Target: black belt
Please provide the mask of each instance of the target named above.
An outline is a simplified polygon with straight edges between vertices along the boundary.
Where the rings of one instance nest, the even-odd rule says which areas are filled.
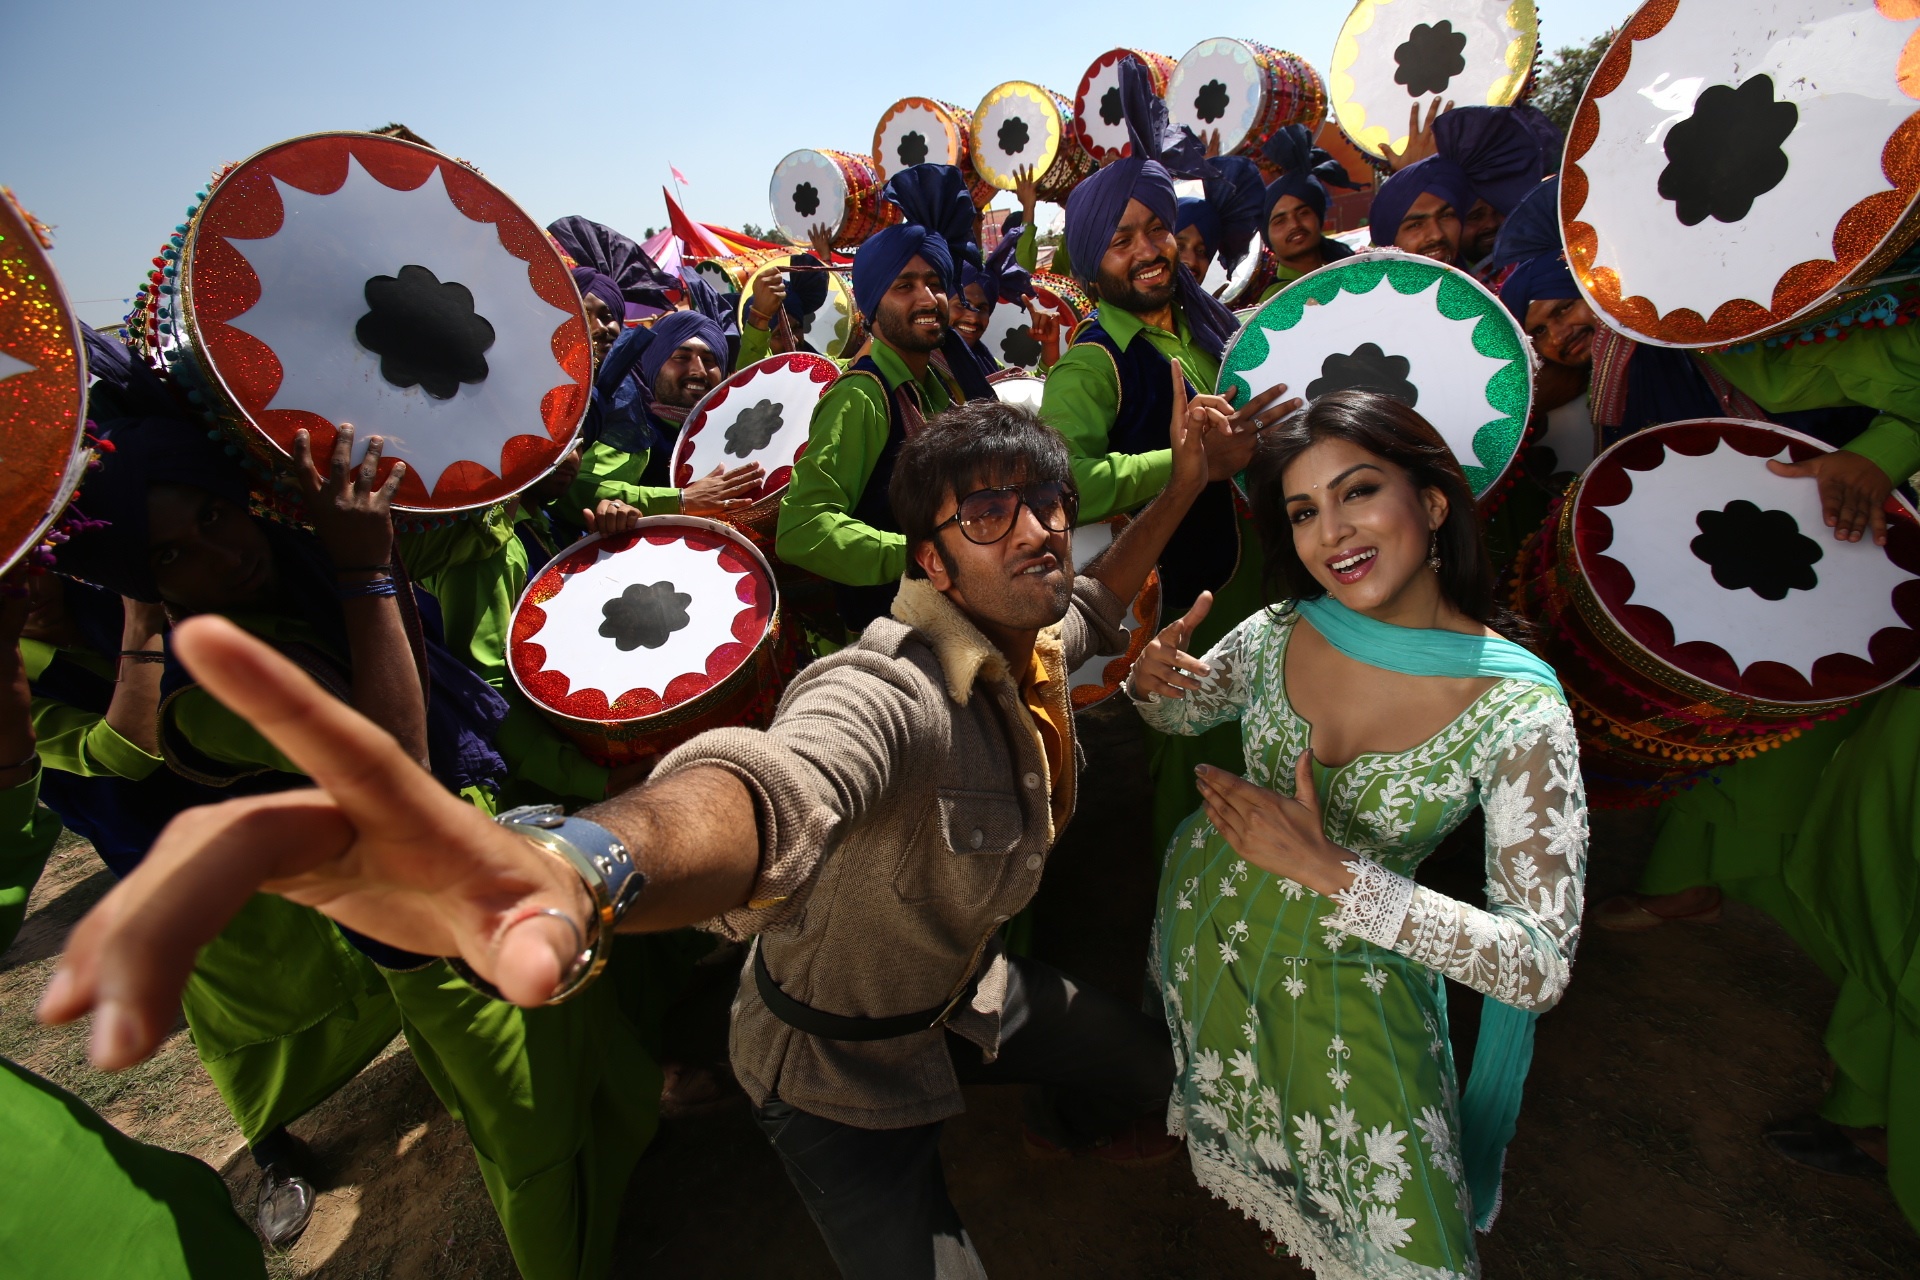
[[[754,968],[757,991],[770,1012],[785,1023],[807,1034],[826,1039],[844,1041],[875,1041],[899,1038],[933,1029],[942,1025],[953,1008],[970,997],[979,980],[977,971],[960,994],[938,1006],[912,1013],[882,1017],[844,1016],[821,1011],[793,999],[781,990],[766,967],[763,947],[756,945]]]

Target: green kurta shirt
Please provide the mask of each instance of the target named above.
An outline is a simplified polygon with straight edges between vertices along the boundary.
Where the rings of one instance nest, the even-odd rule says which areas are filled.
[[[1041,416],[1064,435],[1071,451],[1073,476],[1081,495],[1080,523],[1090,523],[1139,506],[1160,493],[1172,475],[1170,448],[1132,455],[1109,451],[1108,438],[1120,408],[1120,386],[1116,369],[1106,350],[1094,342],[1069,346],[1046,380]],[[1136,315],[1112,307],[1099,310],[1100,323],[1124,352],[1140,336],[1165,356],[1179,363],[1189,382],[1201,392],[1211,393],[1217,384],[1219,361],[1194,344],[1183,314],[1176,304],[1174,333],[1144,324]]]
[[[1846,448],[1873,460],[1898,484],[1920,470],[1920,326],[1908,324],[1889,329],[1862,329],[1843,341],[1779,348],[1753,344],[1736,352],[1701,353],[1710,364],[1770,413],[1837,406],[1865,405],[1881,412]]]
[[[150,755],[115,731],[102,714],[86,711],[55,700],[35,696],[31,711],[37,751],[45,767],[86,777],[117,776],[137,781],[150,776],[163,762],[160,757]],[[54,646],[24,638],[19,644],[29,679],[39,679],[59,652]],[[113,662],[92,654],[69,651],[65,656],[109,680],[114,678]]]
[[[646,486],[639,483],[650,461],[651,450],[629,453],[597,441],[583,452],[580,472],[557,506],[560,517],[578,526],[580,512],[610,498],[623,501],[649,515],[678,514],[681,510],[681,492],[678,488]]]
[[[923,416],[930,418],[954,404],[955,395],[932,367],[916,381],[901,356],[876,336],[870,351],[886,385],[866,374],[845,374],[821,397],[812,415],[807,450],[794,467],[777,526],[776,553],[781,560],[836,582],[858,586],[880,585],[900,579],[906,568],[906,539],[902,534],[877,529],[853,516],[886,446],[890,428],[888,398],[900,385],[912,383]]]

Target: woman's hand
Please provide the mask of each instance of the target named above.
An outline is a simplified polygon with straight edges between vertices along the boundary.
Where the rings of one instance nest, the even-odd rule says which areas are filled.
[[[750,463],[728,470],[718,466],[708,475],[689,484],[681,492],[682,514],[711,517],[750,506],[764,479],[764,469],[757,463]]]
[[[575,958],[576,930],[588,928],[590,901],[577,874],[445,789],[376,725],[327,692],[285,658],[223,619],[210,616],[187,621],[175,631],[175,650],[198,681],[288,755],[317,786],[187,810],[168,825],[138,870],[114,887],[77,926],[37,1011],[41,1021],[58,1025],[95,1012],[89,1055],[100,1069],[124,1069],[150,1054],[178,1017],[179,997],[200,950],[256,891],[276,892],[384,942],[428,955],[460,956],[511,1000],[530,1008],[548,999]],[[571,925],[542,912],[560,910]]]
[[[307,514],[337,570],[386,563],[390,560],[393,540],[391,504],[407,468],[404,462],[395,462],[385,483],[374,487],[384,442],[379,435],[370,436],[365,456],[357,471],[349,466],[354,442],[354,427],[343,423],[337,428],[327,476],[323,480],[314,464],[309,433],[303,429],[295,434],[293,454],[295,476],[301,488]]]
[[[1354,856],[1326,838],[1311,769],[1311,752],[1303,752],[1296,763],[1296,799],[1255,785],[1216,767],[1203,765],[1196,768],[1197,781],[1207,816],[1236,854],[1257,868],[1290,879],[1327,897],[1348,888],[1354,876],[1342,865]]]
[[[1174,699],[1184,699],[1186,691],[1199,691],[1203,679],[1211,675],[1211,667],[1185,651],[1192,635],[1209,611],[1213,600],[1212,592],[1203,591],[1188,612],[1156,635],[1136,662],[1130,674],[1132,696],[1143,698],[1157,694]]]
[[[1886,503],[1895,485],[1878,464],[1860,454],[1839,450],[1795,464],[1771,460],[1766,464],[1773,474],[1788,477],[1807,477],[1817,480],[1827,526],[1834,528],[1836,540],[1858,542],[1870,525],[1874,543],[1885,546],[1887,539]]]
[[[583,508],[583,523],[588,531],[604,537],[610,537],[632,531],[644,515],[642,511],[621,500],[609,498],[601,500],[595,508]]]

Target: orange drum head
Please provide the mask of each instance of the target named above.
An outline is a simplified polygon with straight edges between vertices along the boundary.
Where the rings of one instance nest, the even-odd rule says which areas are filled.
[[[700,400],[684,423],[674,455],[673,483],[682,488],[719,467],[730,469],[758,462],[766,474],[761,488],[749,496],[755,502],[786,487],[794,464],[806,451],[813,408],[840,372],[832,359],[809,353],[790,353],[769,357],[731,375]]]
[[[589,536],[566,550],[533,580],[516,609],[511,626],[510,668],[519,687],[538,705],[569,720],[609,725],[641,722],[670,715],[696,702],[741,670],[768,636],[777,607],[777,591],[767,563],[744,537],[719,523],[690,517],[646,517],[632,532],[609,538]]]
[[[1849,286],[1877,276],[1912,240],[1915,201],[1920,192],[1920,6],[1900,0],[1765,0],[1735,5],[1703,0],[1660,0],[1643,6],[1616,38],[1587,87],[1569,135],[1561,194],[1561,222],[1570,265],[1587,301],[1614,327],[1641,341],[1675,347],[1741,342],[1813,316]]]
[[[908,97],[892,105],[877,124],[872,155],[882,182],[907,167],[925,163],[964,165],[967,161],[969,119],[965,112],[928,98]]]
[[[64,508],[84,470],[84,417],[86,378],[81,333],[33,225],[7,192],[0,191],[0,459],[0,571],[10,567],[36,544]]]
[[[225,175],[193,219],[183,251],[184,338],[193,357],[191,370],[270,450],[286,456],[301,428],[311,432],[315,454],[324,459],[339,423],[357,428],[356,458],[371,434],[385,438],[385,458],[409,464],[394,505],[411,511],[446,512],[485,507],[545,476],[571,444],[590,401],[590,342],[578,291],[546,232],[497,188],[464,165],[422,146],[375,135],[332,133],[293,139],[260,152]]]

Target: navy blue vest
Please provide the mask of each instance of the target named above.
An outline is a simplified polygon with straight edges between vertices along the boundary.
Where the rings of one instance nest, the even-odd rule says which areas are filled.
[[[1170,619],[1183,615],[1202,591],[1218,592],[1236,570],[1241,549],[1230,481],[1215,481],[1206,486],[1168,542],[1159,562],[1162,591],[1161,616]],[[1108,434],[1108,449],[1113,452],[1133,454],[1169,449],[1173,393],[1168,372],[1170,361],[1139,334],[1124,352],[1101,325],[1097,315],[1075,334],[1074,346],[1090,343],[1101,347],[1112,357],[1119,382],[1120,397],[1117,414]],[[1188,382],[1189,395],[1197,390]]]

